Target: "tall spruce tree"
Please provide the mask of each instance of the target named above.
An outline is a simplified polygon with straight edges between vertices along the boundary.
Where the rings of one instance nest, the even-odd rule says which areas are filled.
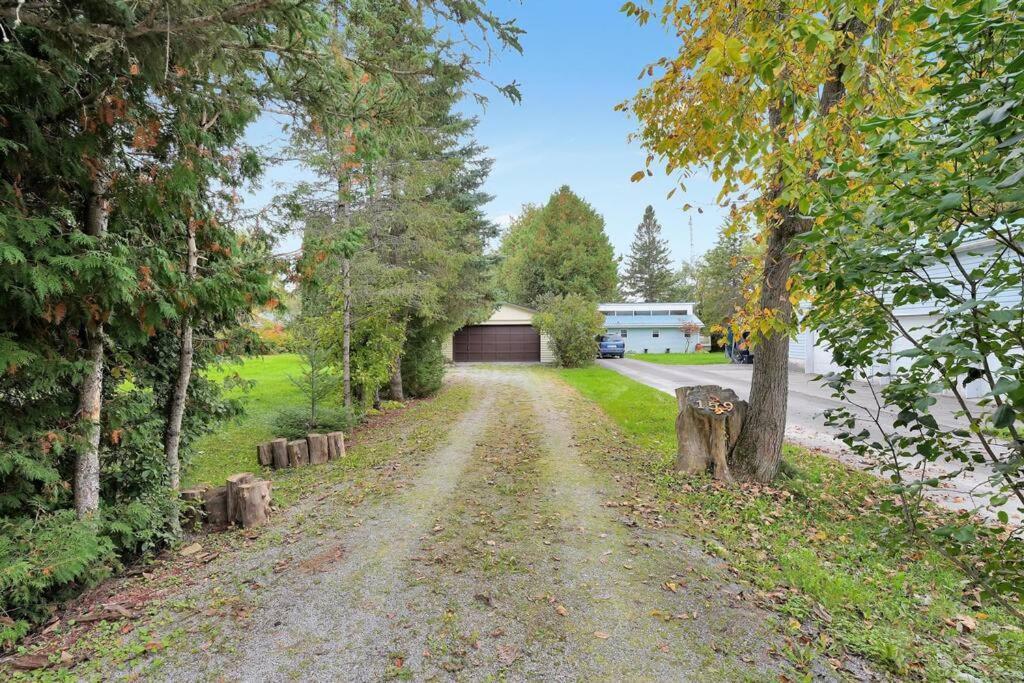
[[[604,230],[604,220],[594,209],[565,185],[553,194],[544,208],[525,207],[523,213],[504,236],[500,251],[503,262],[497,275],[502,296],[514,303],[535,307],[546,295],[561,295],[578,294],[592,301],[608,300],[617,294],[617,260],[612,246]]]
[[[662,238],[661,227],[656,218],[653,207],[648,205],[645,210],[642,220],[636,230],[627,261],[627,267],[622,283],[622,290],[625,295],[644,301],[652,301],[664,300],[672,292],[675,281],[671,266],[670,252],[667,240]]]

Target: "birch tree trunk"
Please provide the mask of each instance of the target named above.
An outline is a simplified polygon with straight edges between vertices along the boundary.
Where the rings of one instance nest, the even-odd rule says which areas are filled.
[[[76,456],[75,467],[74,496],[76,513],[80,519],[95,513],[99,507],[99,481],[100,475],[99,452],[101,429],[100,425],[102,406],[104,357],[105,350],[103,323],[97,320],[94,328],[87,332],[87,357],[89,368],[80,388],[78,414],[85,424],[84,442]],[[91,186],[87,208],[85,233],[100,239],[106,234],[109,217],[109,203],[106,195],[109,188],[109,180],[102,170],[97,170]]]
[[[342,262],[343,292],[343,308],[342,369],[344,404],[349,409],[352,405],[352,390],[350,357],[351,345],[351,259],[346,256]]]
[[[193,363],[193,328],[190,314],[186,313],[183,317],[180,338],[180,345],[178,375],[168,408],[168,416],[164,442],[165,457],[171,489],[176,492],[180,487],[180,463],[179,452],[182,422]],[[198,259],[194,227],[190,223],[187,228],[186,281],[189,285],[195,280]]]

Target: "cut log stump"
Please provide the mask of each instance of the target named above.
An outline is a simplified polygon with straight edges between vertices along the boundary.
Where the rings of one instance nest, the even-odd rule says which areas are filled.
[[[327,463],[329,458],[328,437],[327,435],[312,433],[307,436],[307,443],[309,463],[313,465]]]
[[[297,467],[307,465],[309,461],[307,440],[301,439],[288,442],[287,447],[289,467]]]
[[[339,431],[332,432],[327,435],[328,443],[328,455],[330,460],[335,460],[345,457],[345,451],[344,434]]]
[[[209,526],[217,528],[222,528],[227,526],[229,522],[227,503],[227,486],[220,486],[207,489],[203,492],[203,507],[205,514],[205,523]]]
[[[272,454],[272,464],[275,469],[282,469],[289,466],[288,449],[288,440],[281,437],[270,442]]]
[[[257,455],[258,461],[261,466],[270,466],[273,461],[273,450],[271,442],[266,442],[257,445]]]
[[[271,482],[264,480],[257,480],[239,486],[236,493],[236,499],[235,522],[244,528],[248,528],[264,524],[269,520],[270,512],[270,497]]]
[[[184,503],[181,507],[181,521],[182,527],[188,530],[196,530],[201,524],[203,515],[204,495],[208,487],[202,486],[203,487],[190,488],[181,490],[180,494],[181,498]]]
[[[717,480],[734,481],[729,469],[729,459],[739,435],[747,409],[747,401],[740,400],[733,390],[714,385],[676,388],[679,412],[676,422],[677,445],[677,469],[692,475],[710,471]]]
[[[238,491],[241,486],[254,482],[256,479],[254,475],[250,473],[238,473],[228,477],[226,485],[227,495],[226,500],[228,524],[239,523],[238,514]]]

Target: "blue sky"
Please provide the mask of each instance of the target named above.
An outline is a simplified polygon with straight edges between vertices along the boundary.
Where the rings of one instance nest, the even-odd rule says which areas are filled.
[[[522,40],[524,53],[502,52],[481,69],[486,78],[500,84],[518,81],[524,100],[516,105],[479,83],[476,90],[490,97],[485,109],[468,97],[462,110],[481,119],[475,135],[496,163],[484,189],[495,198],[485,209],[490,217],[503,226],[528,203],[542,203],[564,183],[585,199],[604,217],[608,234],[619,256],[624,256],[647,204],[653,205],[677,264],[690,257],[689,220],[693,217],[694,253],[698,256],[713,244],[724,213],[715,204],[718,188],[703,171],[687,179],[687,189],[665,199],[675,182],[660,172],[637,184],[629,181],[631,175],[642,168],[647,154],[639,144],[626,141],[637,124],[627,113],[614,111],[614,105],[634,95],[641,83],[636,77],[648,63],[675,52],[675,42],[657,22],[642,28],[618,11],[622,0],[491,0],[488,6],[502,17],[515,17],[527,32]],[[252,207],[270,202],[277,183],[292,183],[301,175],[295,167],[284,165],[269,170],[263,184],[246,199]],[[252,143],[278,146],[285,138],[273,116],[267,114],[250,129],[249,138]],[[281,246],[286,250],[298,245],[294,237]],[[685,213],[682,207],[689,202],[694,208]]]
[[[699,255],[713,244],[724,213],[714,203],[719,189],[704,172],[687,179],[687,192],[677,191],[670,201],[665,197],[675,183],[661,172],[636,184],[628,178],[642,167],[647,154],[637,142],[629,143],[626,138],[636,127],[635,119],[612,108],[619,102],[632,96],[641,84],[636,77],[649,62],[675,53],[676,43],[658,23],[641,27],[618,11],[622,0],[492,0],[491,7],[502,16],[515,16],[526,31],[523,54],[502,53],[482,71],[495,82],[519,81],[523,94],[522,104],[514,105],[496,95],[483,112],[473,103],[465,109],[481,116],[476,138],[487,147],[496,164],[485,189],[496,198],[487,206],[488,215],[503,223],[526,203],[542,203],[562,184],[567,184],[605,217],[607,232],[618,253],[624,256],[647,203],[653,205],[677,262],[690,257],[688,220],[692,215],[695,253]],[[704,213],[682,211],[685,203],[702,208]]]

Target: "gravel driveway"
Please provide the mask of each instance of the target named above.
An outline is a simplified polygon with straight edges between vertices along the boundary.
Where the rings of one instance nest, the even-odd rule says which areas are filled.
[[[605,502],[626,494],[613,475],[595,468],[591,439],[576,426],[593,423],[592,407],[551,374],[533,367],[457,367],[449,381],[469,383],[476,394],[467,412],[454,418],[443,443],[420,455],[390,493],[353,504],[322,495],[277,519],[260,536],[292,538],[292,544],[266,543],[220,557],[211,564],[205,580],[180,602],[189,605],[183,635],[158,654],[133,660],[130,670],[108,670],[108,677],[136,676],[148,680],[236,680],[241,681],[332,680],[777,680],[787,666],[777,658],[779,618],[747,601],[720,561],[669,528],[649,524]],[[233,606],[229,615],[217,607],[227,601]]]

